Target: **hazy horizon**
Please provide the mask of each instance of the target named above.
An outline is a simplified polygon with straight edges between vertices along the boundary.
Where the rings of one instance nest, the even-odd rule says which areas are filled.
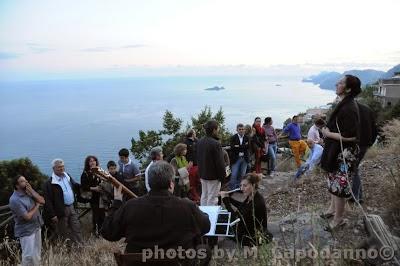
[[[386,70],[400,62],[400,36],[396,31],[400,1],[389,0],[375,1],[349,1],[343,0],[321,1],[317,0],[301,1],[288,0],[280,1],[264,1],[258,0],[239,2],[225,0],[183,1],[176,0],[166,1],[159,0],[139,1],[118,0],[113,2],[92,0],[75,2],[43,0],[39,1],[20,1],[2,0],[0,6],[0,80],[22,80],[71,79],[77,78],[185,75],[257,75],[265,73],[269,75],[315,74],[321,71],[343,71],[351,69],[369,69]]]

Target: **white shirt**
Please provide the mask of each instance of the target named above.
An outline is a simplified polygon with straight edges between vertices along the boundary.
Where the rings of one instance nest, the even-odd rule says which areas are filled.
[[[145,171],[145,185],[148,193],[149,192],[150,192],[151,189],[148,182],[148,173],[149,169],[154,162],[155,161],[151,161],[149,165],[147,167]]]
[[[244,135],[242,136],[239,134],[238,134],[240,145],[242,145],[243,141]]]
[[[312,140],[316,143],[319,143],[320,141],[320,137],[318,127],[315,125],[314,125],[309,129],[307,138]]]
[[[242,136],[239,134],[238,134],[240,145],[242,145],[243,141],[244,135]],[[243,152],[239,152],[239,156],[241,157],[245,155],[244,154]]]

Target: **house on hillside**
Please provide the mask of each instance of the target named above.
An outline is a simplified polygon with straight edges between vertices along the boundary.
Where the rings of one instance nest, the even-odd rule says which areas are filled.
[[[329,106],[323,106],[319,107],[311,108],[307,110],[305,115],[304,116],[304,121],[309,121],[317,117],[324,118],[325,118],[327,113],[329,110]]]
[[[395,72],[394,76],[392,78],[386,79],[379,79],[378,84],[375,88],[374,93],[374,97],[381,102],[382,106],[385,107],[389,106],[394,105],[400,100],[400,72]]]

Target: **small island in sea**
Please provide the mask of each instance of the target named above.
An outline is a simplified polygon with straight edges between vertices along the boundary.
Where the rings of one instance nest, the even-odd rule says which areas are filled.
[[[214,86],[214,87],[207,88],[204,90],[211,91],[215,91],[224,90],[225,88],[223,86],[219,87],[218,86]]]

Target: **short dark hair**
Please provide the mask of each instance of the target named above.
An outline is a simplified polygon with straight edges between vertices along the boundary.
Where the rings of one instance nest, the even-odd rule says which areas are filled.
[[[85,171],[89,171],[90,169],[89,163],[90,159],[94,159],[96,162],[96,166],[99,166],[99,162],[97,157],[92,155],[90,155],[85,158],[84,169]]]
[[[264,121],[264,124],[269,124],[272,120],[272,118],[270,117],[266,117]]]
[[[19,178],[23,176],[20,174],[18,174],[13,178],[12,183],[13,187],[16,191],[17,187],[18,183],[19,184],[18,180],[21,179]]]
[[[189,138],[193,137],[193,136],[195,132],[195,130],[193,129],[189,129],[187,132],[186,137]]]
[[[261,118],[260,117],[256,117],[254,120],[254,124],[256,121],[257,120],[259,119],[261,122]]]
[[[151,160],[156,160],[158,156],[161,156],[162,152],[163,152],[161,147],[153,147],[150,152],[150,156]]]
[[[298,118],[298,115],[294,115],[292,118],[293,121],[295,119]]]
[[[153,191],[167,190],[169,188],[170,184],[174,177],[175,173],[174,168],[168,162],[162,161],[157,161],[151,165],[148,171],[148,182],[151,189]]]
[[[238,128],[236,129],[241,128],[245,126],[241,123],[238,123],[236,128]]]
[[[109,162],[108,160],[107,167],[107,168],[114,167],[118,166],[117,165],[115,161],[111,160]]]
[[[118,154],[120,155],[118,156],[129,157],[129,150],[125,148],[122,148],[119,152]]]
[[[203,127],[205,130],[207,136],[212,136],[212,135],[214,131],[214,130],[218,128],[218,122],[215,120],[208,120],[204,125]]]
[[[314,124],[318,126],[324,126],[326,124],[324,120],[321,118],[319,118],[315,120]]]
[[[353,97],[356,97],[361,91],[361,82],[359,78],[355,76],[351,75],[345,75],[345,87],[346,89],[350,89],[350,91],[348,94]]]

